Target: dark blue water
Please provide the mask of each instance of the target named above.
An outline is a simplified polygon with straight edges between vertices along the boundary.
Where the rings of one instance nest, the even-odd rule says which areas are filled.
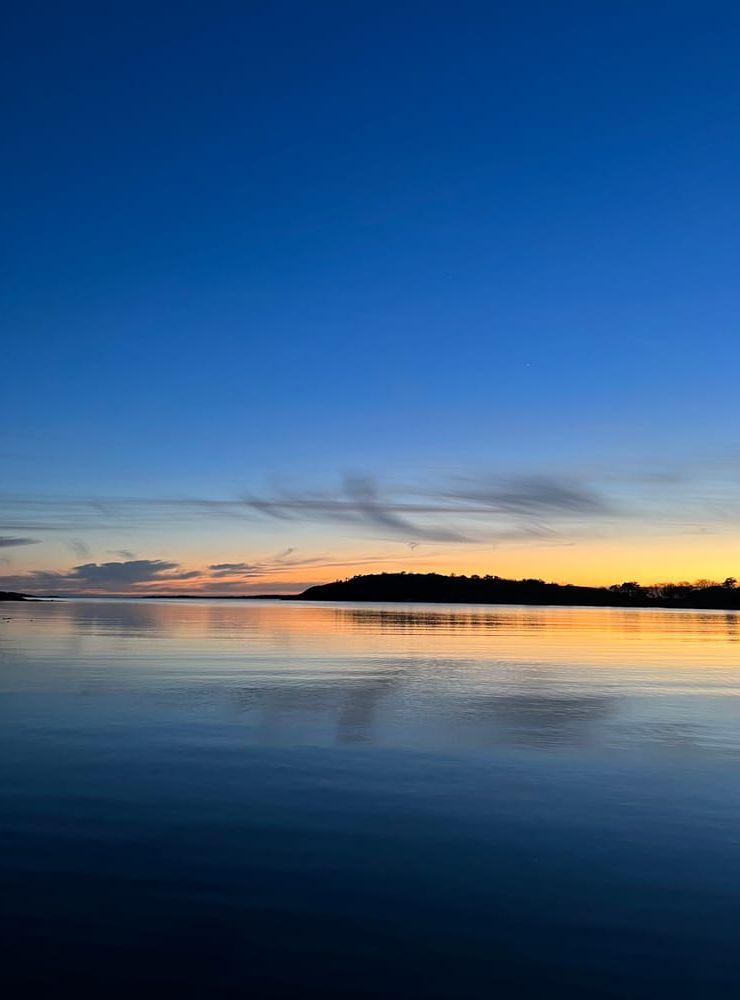
[[[403,997],[733,997],[740,994],[740,621],[723,613],[459,607],[324,606],[260,603],[80,601],[0,607],[2,980],[13,996],[100,995]]]

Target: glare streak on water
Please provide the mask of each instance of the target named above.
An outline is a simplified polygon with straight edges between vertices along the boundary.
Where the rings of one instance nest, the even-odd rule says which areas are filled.
[[[740,617],[726,612],[216,601],[79,601],[3,606],[0,618],[0,720],[2,731],[0,818],[5,976],[24,988],[48,989],[61,981],[83,994],[157,987],[183,995],[468,996],[539,996],[559,989],[569,996],[737,996],[740,986],[734,929],[740,916]]]

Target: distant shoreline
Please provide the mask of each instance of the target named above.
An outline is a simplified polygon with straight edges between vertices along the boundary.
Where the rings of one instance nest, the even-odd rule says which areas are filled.
[[[104,595],[88,594],[28,595],[0,592],[0,599],[13,601],[53,599],[223,600],[244,601],[272,600],[289,602],[310,601],[332,601],[354,603],[417,603],[626,608],[740,611],[740,588],[733,577],[722,582],[700,581],[696,583],[664,584],[644,587],[632,581],[606,587],[593,587],[552,583],[536,579],[512,580],[494,576],[467,576],[409,573],[382,573],[357,576],[349,579],[313,586],[298,594],[132,594]]]

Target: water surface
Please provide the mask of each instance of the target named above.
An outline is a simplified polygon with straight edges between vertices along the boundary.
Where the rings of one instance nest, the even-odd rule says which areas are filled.
[[[740,994],[737,950],[740,897],[740,617],[724,612],[453,606],[82,600],[0,607],[0,807],[3,980],[17,989],[129,996],[133,989],[183,996],[571,997],[727,997]]]

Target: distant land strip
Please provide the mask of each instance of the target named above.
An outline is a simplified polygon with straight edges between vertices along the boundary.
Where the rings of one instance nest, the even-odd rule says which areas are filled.
[[[268,594],[256,595],[179,594],[61,595],[55,596],[104,597],[134,597],[152,600],[176,599],[199,600],[207,599],[309,601],[500,604],[707,609],[722,610],[740,610],[740,589],[735,578],[729,577],[721,582],[704,580],[643,586],[634,581],[600,587],[552,583],[537,579],[512,580],[493,575],[477,576],[398,572],[361,575],[331,583],[313,586],[297,595]],[[32,600],[38,597],[0,591],[0,600]]]

